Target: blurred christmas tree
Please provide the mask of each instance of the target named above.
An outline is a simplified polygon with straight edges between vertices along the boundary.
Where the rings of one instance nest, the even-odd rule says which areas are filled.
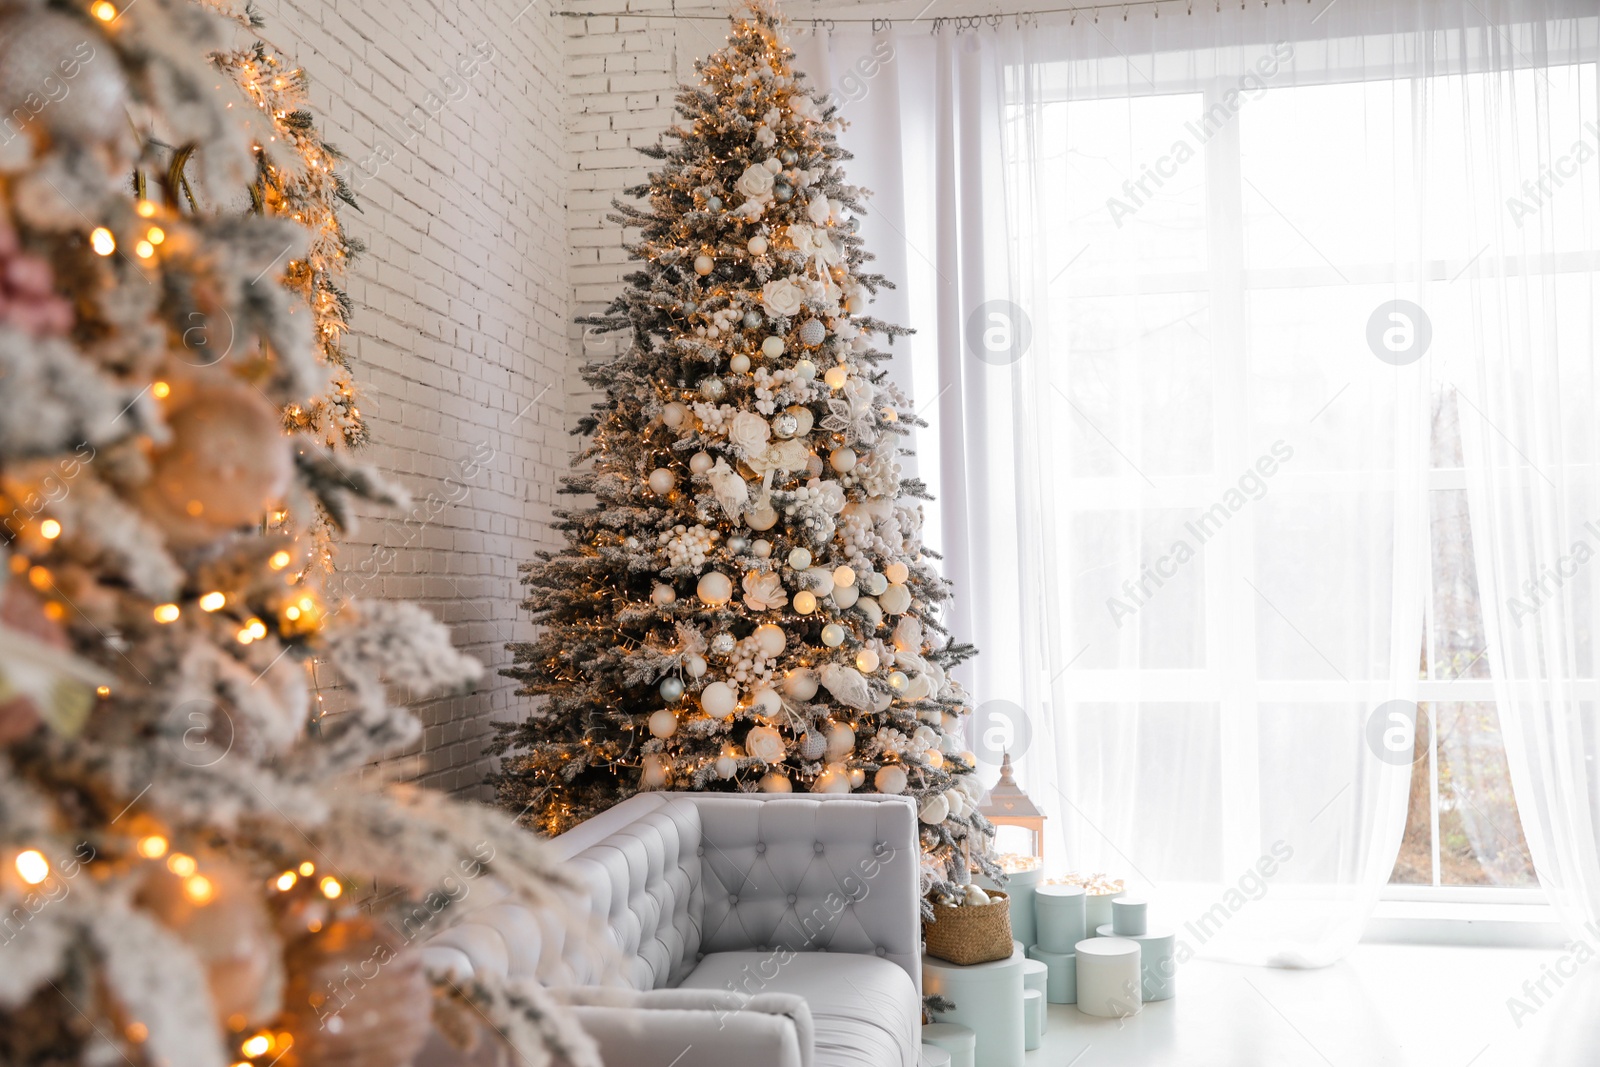
[[[603,330],[631,331],[631,346],[618,359],[586,367],[586,379],[606,395],[578,428],[593,438],[564,491],[593,496],[593,505],[560,513],[568,546],[524,567],[537,640],[513,646],[522,692],[542,699],[524,724],[503,726],[498,752],[510,752],[496,781],[503,803],[543,829],[558,831],[643,788],[908,793],[918,798],[930,884],[964,879],[958,854],[982,821],[973,761],[957,736],[968,699],[946,672],[974,650],[949,641],[936,610],[950,592],[921,547],[921,483],[900,476],[902,440],[915,419],[878,364],[888,357],[872,341],[909,332],[869,316],[868,301],[885,280],[862,270],[869,258],[856,231],[862,193],[844,182],[836,119],[794,70],[776,11],[758,4],[743,10],[725,47],[696,66],[702,83],[683,88],[671,144],[645,152],[663,165],[630,195],[648,198],[648,210],[620,203],[615,221],[643,235],[630,250],[643,264],[605,316],[588,322]]]
[[[450,647],[445,629],[412,604],[332,602],[306,574],[313,545],[285,534],[319,511],[343,518],[353,495],[394,502],[403,495],[333,450],[318,424],[285,424],[285,413],[342,392],[318,327],[317,236],[288,210],[252,215],[207,209],[204,190],[255,186],[271,207],[260,160],[278,133],[210,65],[227,40],[227,21],[187,0],[88,4],[18,3],[0,9],[0,500],[0,1063],[169,1064],[405,1062],[425,1035],[431,1008],[460,1033],[480,1011],[533,1062],[594,1062],[592,1049],[534,989],[431,983],[404,947],[429,932],[465,880],[490,876],[535,907],[556,908],[562,879],[530,838],[494,812],[402,786],[362,787],[357,771],[418,737],[416,719],[387,699],[390,686],[420,695],[471,685],[482,668]],[[353,707],[308,740],[309,697],[299,663],[315,654],[349,682]]]

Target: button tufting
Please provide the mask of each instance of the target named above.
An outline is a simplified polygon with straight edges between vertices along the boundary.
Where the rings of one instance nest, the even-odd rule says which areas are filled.
[[[764,854],[766,850],[766,847],[765,843],[758,843],[756,847],[757,854]]]
[[[734,894],[730,894],[729,899],[730,905],[737,905],[739,901],[738,895]]]
[[[703,846],[697,847],[696,852],[696,856],[703,856],[705,851]]]
[[[886,950],[883,946],[879,946],[874,949],[876,956],[882,957],[886,955]]]
[[[823,853],[824,849],[824,845],[820,842],[814,842],[814,853],[819,854]]]
[[[796,895],[790,893],[787,897],[787,902],[791,905],[795,904],[797,899]]]
[[[696,958],[697,962],[703,960],[705,956],[705,952],[696,952]]]

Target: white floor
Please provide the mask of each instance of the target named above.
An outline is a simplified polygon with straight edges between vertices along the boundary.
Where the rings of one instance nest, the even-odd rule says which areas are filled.
[[[1560,949],[1461,948],[1412,945],[1363,944],[1338,965],[1315,971],[1289,971],[1193,961],[1180,970],[1177,998],[1145,1006],[1142,1012],[1123,1021],[1094,1019],[1067,1005],[1052,1005],[1043,1046],[1025,1057],[1029,1067],[1469,1067],[1589,1067],[1600,1062],[1600,960],[1590,959],[1579,966]],[[1544,1003],[1537,1007],[1522,985],[1543,978],[1549,997],[1532,990]],[[1516,1021],[1506,1003],[1514,996],[1535,1010]],[[1558,983],[1553,976],[1558,966],[1577,974]]]

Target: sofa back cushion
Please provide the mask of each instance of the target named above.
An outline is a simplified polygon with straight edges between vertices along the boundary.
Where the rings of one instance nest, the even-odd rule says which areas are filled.
[[[703,794],[694,797],[701,825],[700,859],[703,890],[699,951],[704,953],[751,950],[822,951],[857,953],[882,957],[904,968],[920,989],[920,918],[917,893],[920,858],[916,851],[915,810],[900,797],[828,797]]]

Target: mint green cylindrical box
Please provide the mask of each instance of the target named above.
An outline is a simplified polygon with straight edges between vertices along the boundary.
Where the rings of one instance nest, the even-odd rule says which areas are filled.
[[[1036,944],[1049,953],[1072,953],[1076,944],[1087,936],[1085,901],[1087,896],[1081,887],[1065,885],[1045,885],[1038,888],[1034,895]]]
[[[1060,1004],[1071,1004],[1077,1001],[1077,966],[1075,953],[1054,953],[1035,946],[1026,950],[1029,958],[1044,963],[1048,970],[1046,986],[1046,998],[1049,1003]]]
[[[1036,943],[1035,894],[1042,876],[1042,870],[1037,868],[1032,870],[1009,873],[1007,885],[1002,888],[986,877],[980,876],[976,881],[986,889],[999,888],[1010,895],[1009,914],[1013,938],[1021,942],[1026,947]]]

